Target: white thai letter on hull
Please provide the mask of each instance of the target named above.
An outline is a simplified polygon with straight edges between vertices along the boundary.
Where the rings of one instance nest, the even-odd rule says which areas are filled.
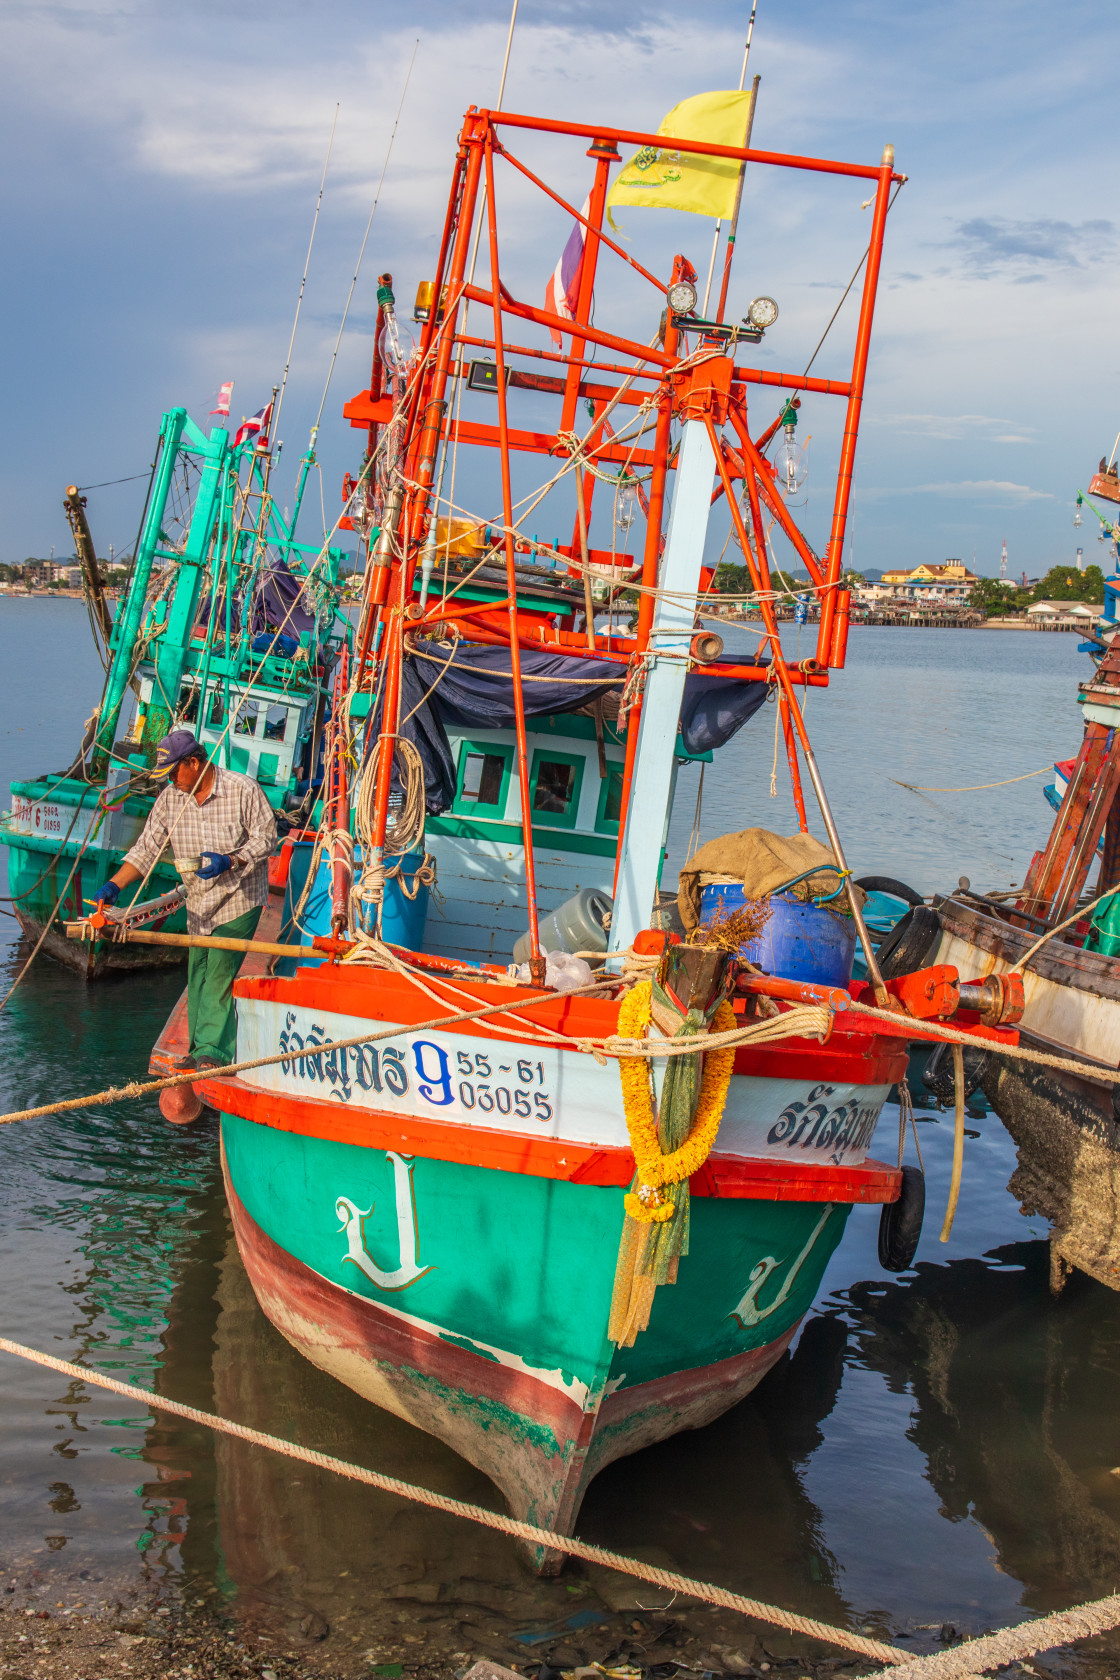
[[[405,1289],[434,1268],[419,1265],[417,1226],[412,1181],[414,1162],[390,1150],[386,1158],[393,1163],[396,1218],[399,1247],[399,1265],[395,1271],[384,1271],[376,1265],[365,1246],[364,1234],[365,1222],[374,1212],[375,1202],[365,1211],[346,1197],[338,1197],[335,1210],[347,1235],[348,1247],[343,1263],[353,1263],[379,1288],[390,1291]]]
[[[760,1308],[757,1303],[758,1291],[780,1263],[775,1257],[768,1256],[759,1261],[751,1271],[749,1284],[740,1301],[729,1316],[736,1317],[744,1328],[758,1324],[782,1306],[790,1293],[800,1270],[807,1259],[833,1211],[834,1204],[826,1204],[806,1243],[790,1267],[784,1281],[772,1300],[767,1306]]]

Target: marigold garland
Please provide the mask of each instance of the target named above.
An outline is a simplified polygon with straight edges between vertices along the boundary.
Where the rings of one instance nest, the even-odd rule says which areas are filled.
[[[723,1114],[735,1057],[734,1045],[706,1051],[699,1095],[690,1134],[679,1148],[667,1155],[662,1154],[653,1112],[648,1065],[643,1057],[619,1057],[619,1068],[626,1122],[637,1169],[637,1190],[625,1195],[625,1211],[636,1220],[648,1223],[666,1223],[673,1215],[675,1203],[659,1194],[663,1186],[688,1179],[704,1164],[714,1143]],[[646,1036],[651,1018],[651,982],[636,984],[622,1001],[618,1018],[619,1037],[640,1038]],[[732,1006],[725,1000],[717,1007],[712,1027],[717,1032],[728,1031],[737,1024]],[[703,1038],[697,1038],[697,1050],[702,1050]]]

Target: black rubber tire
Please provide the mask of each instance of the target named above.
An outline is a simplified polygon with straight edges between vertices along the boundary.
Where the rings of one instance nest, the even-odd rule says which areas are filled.
[[[911,973],[923,967],[936,948],[941,932],[941,923],[937,911],[920,903],[911,909],[882,940],[877,951],[878,964],[885,980]]]
[[[910,887],[894,878],[888,877],[870,876],[856,880],[853,884],[869,893],[878,892],[901,899],[912,906],[922,905],[924,899]]]
[[[881,1267],[892,1273],[903,1272],[910,1267],[916,1253],[922,1229],[925,1203],[925,1185],[923,1172],[915,1166],[903,1166],[900,1196],[896,1202],[884,1204],[881,1211],[878,1239],[878,1256]]]
[[[943,1104],[952,1104],[955,1100],[955,1083],[953,1067],[952,1046],[948,1041],[943,1041],[934,1047],[927,1060],[922,1079],[928,1091]],[[964,1093],[966,1098],[971,1096],[982,1084],[992,1053],[979,1045],[965,1046],[963,1052]]]

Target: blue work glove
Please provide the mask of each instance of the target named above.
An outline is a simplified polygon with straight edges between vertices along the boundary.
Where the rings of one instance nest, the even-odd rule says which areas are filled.
[[[120,888],[115,881],[109,880],[96,891],[94,902],[111,905],[115,904],[119,896]]]
[[[215,880],[232,868],[232,861],[229,855],[216,852],[202,852],[200,866],[197,872],[198,879],[208,881]]]

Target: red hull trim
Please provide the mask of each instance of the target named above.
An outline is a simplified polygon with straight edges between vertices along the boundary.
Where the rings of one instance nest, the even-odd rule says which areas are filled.
[[[634,1175],[634,1158],[629,1148],[584,1144],[507,1133],[367,1109],[348,1109],[332,1103],[263,1091],[234,1078],[194,1082],[201,1099],[220,1111],[282,1131],[368,1148],[389,1149],[422,1157],[597,1186],[628,1186]],[[861,1164],[836,1167],[765,1157],[744,1158],[713,1153],[691,1181],[692,1193],[712,1197],[847,1204],[892,1202],[900,1195],[901,1173],[872,1158]]]
[[[311,1362],[366,1397],[439,1438],[494,1480],[516,1515],[559,1533],[572,1533],[587,1483],[604,1465],[681,1431],[711,1422],[752,1391],[793,1340],[797,1323],[770,1343],[708,1366],[675,1373],[605,1395],[586,1412],[571,1396],[522,1369],[484,1357],[383,1310],[380,1304],[339,1288],[289,1255],[256,1224],[238,1197],[226,1173],[226,1188],[240,1254],[259,1304],[276,1329]],[[557,1567],[559,1559],[534,1557],[537,1568]],[[541,1444],[547,1430],[555,1446]]]

